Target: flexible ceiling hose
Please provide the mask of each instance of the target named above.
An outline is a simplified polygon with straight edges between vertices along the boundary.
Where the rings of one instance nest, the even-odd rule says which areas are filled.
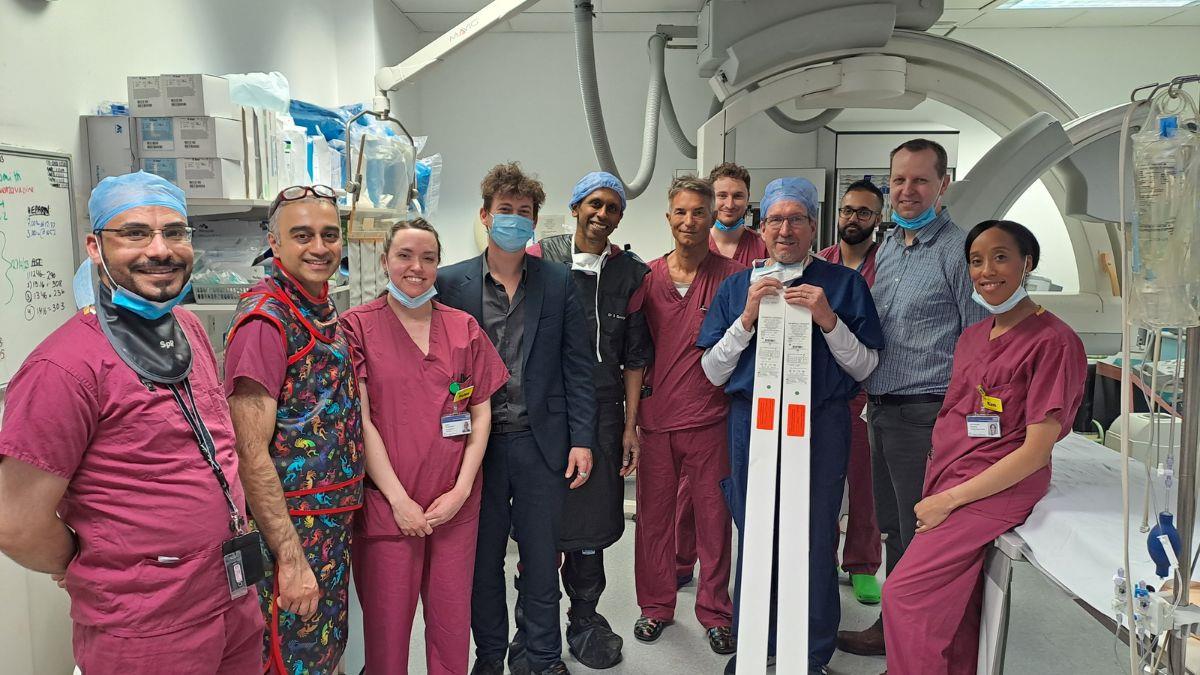
[[[656,34],[650,38],[649,45],[651,68],[647,98],[641,162],[633,181],[626,181],[621,177],[613,157],[604,123],[595,66],[592,24],[594,6],[585,0],[578,0],[575,4],[575,37],[578,73],[585,112],[594,151],[601,169],[615,175],[626,184],[627,198],[632,199],[643,193],[648,186],[654,170],[657,150],[659,113],[662,102],[662,89],[666,35]]]

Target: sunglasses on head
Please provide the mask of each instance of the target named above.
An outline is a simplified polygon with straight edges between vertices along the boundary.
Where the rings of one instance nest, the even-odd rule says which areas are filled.
[[[310,195],[316,198],[328,200],[336,205],[337,196],[335,190],[329,186],[317,184],[318,185],[304,186],[299,185],[289,187],[282,190],[273,201],[268,211],[269,219],[283,203],[305,199]]]

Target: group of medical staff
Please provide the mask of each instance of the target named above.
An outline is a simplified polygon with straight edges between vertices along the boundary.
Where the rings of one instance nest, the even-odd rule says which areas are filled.
[[[961,229],[939,201],[949,183],[944,148],[917,138],[892,151],[889,198],[896,227],[877,238],[885,196],[867,180],[851,184],[838,204],[838,243],[814,253],[820,199],[814,186],[802,178],[780,178],[762,188],[758,229],[750,228],[751,174],[732,162],[672,182],[665,212],[675,248],[647,262],[611,240],[627,209],[624,185],[610,173],[589,173],[576,184],[569,205],[577,231],[531,242],[546,193],[516,162],[495,166],[482,181],[480,217],[489,237],[482,255],[444,267],[436,228],[421,218],[397,222],[386,235],[379,262],[389,282],[379,298],[339,314],[328,295],[345,243],[334,190],[320,185],[285,188],[268,209],[269,273],[242,296],[227,333],[223,375],[198,318],[178,305],[188,293],[194,256],[184,194],[168,181],[142,172],[101,180],[90,196],[85,279],[94,298],[33,351],[9,384],[0,436],[0,550],[26,568],[50,574],[70,593],[75,658],[85,675],[144,673],[336,673],[347,642],[350,576],[362,605],[367,674],[406,673],[417,602],[423,606],[428,673],[468,673],[471,635],[477,647],[471,674],[566,673],[559,599],[568,596],[566,647],[583,666],[603,670],[622,660],[623,639],[597,610],[607,582],[603,552],[624,533],[624,478],[637,475],[634,586],[641,615],[630,630],[639,642],[654,643],[674,621],[678,590],[698,576],[695,612],[712,652],[732,655],[724,672],[736,670],[738,596],[747,579],[733,566],[732,527],[779,515],[746,512],[758,313],[763,299],[775,296],[812,314],[808,673],[824,673],[835,650],[885,656],[892,675],[975,672],[984,552],[994,537],[1023,521],[1048,488],[1052,446],[1069,432],[1083,394],[1086,360],[1076,333],[1029,298],[1023,285],[1041,253],[1028,228],[998,219]],[[881,604],[881,619],[862,631],[839,631],[839,511],[848,485],[849,517],[841,563],[860,602]],[[516,606],[508,607],[505,556],[511,538],[517,544]],[[881,539],[886,550],[886,581],[880,591]],[[773,590],[770,655],[776,640]]]

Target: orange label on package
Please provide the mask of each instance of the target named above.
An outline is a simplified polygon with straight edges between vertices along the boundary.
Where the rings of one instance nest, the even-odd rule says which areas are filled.
[[[801,404],[789,404],[787,414],[787,435],[793,437],[804,437],[806,430],[806,406]]]
[[[756,428],[760,430],[773,430],[775,427],[775,399],[763,397],[758,399],[758,406],[756,420]]]

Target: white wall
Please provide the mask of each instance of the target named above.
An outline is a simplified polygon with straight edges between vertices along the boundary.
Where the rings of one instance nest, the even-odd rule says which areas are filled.
[[[569,214],[566,204],[576,180],[597,166],[583,113],[575,64],[573,35],[561,33],[485,34],[422,76],[420,86],[422,133],[429,135],[431,151],[443,153],[445,164],[441,208],[435,219],[447,250],[447,263],[476,254],[472,225],[481,205],[479,183],[489,168],[499,162],[517,160],[543,180],[548,198],[543,214]],[[602,103],[613,151],[623,177],[630,181],[638,168],[649,67],[646,46],[648,35],[598,32],[595,41]],[[655,177],[644,196],[632,202],[613,240],[630,244],[645,258],[661,255],[673,247],[665,221],[665,195],[674,169],[695,170],[695,162],[681,156],[663,129],[660,138]],[[815,142],[777,130],[765,117],[751,121],[738,130],[739,158],[751,156],[758,167],[811,167],[815,157]],[[706,82],[695,76],[694,51],[667,50],[667,69],[674,103],[684,129],[693,131],[707,116],[712,95]]]
[[[0,0],[0,144],[71,153],[76,159],[76,178],[87,174],[79,169],[85,158],[78,117],[89,112],[102,100],[126,100],[126,75],[199,72],[215,74],[278,70],[288,77],[294,97],[327,106],[369,100],[374,93],[373,78],[376,67],[397,62],[417,48],[417,31],[389,0],[256,0],[250,3],[236,0],[125,0],[46,2],[42,0]],[[0,673],[17,675],[70,673],[72,668],[67,596],[43,575],[26,572],[0,554]],[[415,100],[408,99],[399,108],[407,120],[419,121]],[[77,215],[84,219],[87,187],[76,190]]]
[[[448,262],[476,254],[471,226],[480,205],[478,183],[490,165],[515,158],[541,177],[549,194],[545,214],[565,213],[570,189],[581,174],[597,168],[583,115],[574,60],[573,37],[569,34],[496,33],[482,37],[421,77],[421,119],[432,150],[442,152],[446,160],[441,211],[435,220],[447,245]],[[1123,102],[1134,86],[1193,70],[1200,54],[1200,29],[1191,27],[958,30],[952,37],[994,52],[1019,65],[1050,86],[1081,114]],[[595,45],[605,119],[620,171],[627,180],[633,176],[640,153],[648,65],[645,44],[648,34],[597,33]],[[647,194],[633,202],[613,239],[631,243],[644,258],[659,255],[672,246],[663,218],[665,193],[672,169],[695,167],[677,151],[663,129],[660,133],[658,169]],[[760,114],[737,130],[737,161],[755,167],[806,167],[816,163],[812,139],[786,134]],[[1046,256],[1041,270],[1071,290],[1078,285],[1061,223],[1046,191],[1039,184],[1009,214],[1033,225],[1050,251],[1066,250],[1065,256]],[[864,121],[913,120],[943,123],[960,129],[960,176],[998,140],[993,132],[954,110],[932,102],[911,113],[856,111],[847,118]],[[693,51],[668,50],[666,71],[683,128],[693,131],[707,112],[711,94],[706,82],[695,76]]]

